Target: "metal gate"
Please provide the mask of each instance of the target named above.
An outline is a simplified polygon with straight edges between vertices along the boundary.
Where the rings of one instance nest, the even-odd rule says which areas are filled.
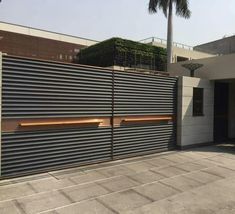
[[[115,159],[130,156],[172,149],[176,143],[175,128],[176,102],[176,78],[158,76],[115,71],[99,68],[30,59],[4,55],[2,55],[2,75],[1,156],[0,167],[2,176],[14,176],[65,167]]]
[[[174,148],[176,143],[176,126],[174,118],[176,115],[176,78],[139,74],[135,73],[115,72],[114,95],[114,131],[113,136],[114,148],[113,153],[115,158],[119,158],[126,156],[150,153],[169,150]]]

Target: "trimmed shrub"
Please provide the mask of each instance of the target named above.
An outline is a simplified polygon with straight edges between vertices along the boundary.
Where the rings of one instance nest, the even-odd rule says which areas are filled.
[[[154,46],[133,41],[119,38],[114,38],[101,42],[87,48],[81,50],[78,56],[78,63],[80,64],[91,65],[96,66],[107,67],[115,65],[126,67],[135,68],[140,68],[152,70],[165,71],[166,69],[166,64],[167,56],[166,49],[159,47]]]

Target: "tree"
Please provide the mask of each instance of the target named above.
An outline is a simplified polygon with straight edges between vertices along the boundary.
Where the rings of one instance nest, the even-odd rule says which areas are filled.
[[[191,14],[191,12],[189,9],[189,5],[188,0],[149,0],[149,5],[148,9],[150,13],[157,13],[159,8],[161,10],[162,10],[164,14],[168,20],[167,40],[167,71],[169,71],[169,67],[172,62],[172,56],[173,38],[173,7],[175,4],[176,11],[176,15],[182,17],[186,18],[186,19],[190,18]]]

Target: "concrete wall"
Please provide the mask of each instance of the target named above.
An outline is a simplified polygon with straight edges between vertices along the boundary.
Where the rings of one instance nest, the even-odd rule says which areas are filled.
[[[177,142],[178,146],[184,147],[186,146],[205,143],[213,142],[213,130],[214,108],[214,82],[212,81],[197,78],[185,77],[180,77],[178,84],[178,105],[177,128]],[[193,87],[197,87],[204,88],[204,116],[200,116],[194,117],[193,114]]]
[[[235,138],[235,110],[234,112],[235,108],[235,81],[231,81],[229,84],[229,125],[228,123],[229,131],[228,129],[229,133],[228,134],[229,138]]]
[[[235,36],[232,36],[224,38],[218,40],[203,44],[199,45],[194,47],[194,50],[196,50],[213,54],[226,54],[235,53]]]
[[[235,79],[235,54],[230,54],[228,55],[220,56],[203,59],[201,59],[171,64],[170,71],[169,71],[171,76],[189,76],[190,72],[186,69],[182,67],[182,64],[189,63],[198,63],[203,64],[203,67],[199,69],[195,72],[195,77],[212,80],[220,80],[231,79]]]
[[[199,59],[211,57],[214,57],[215,55],[210,54],[202,52],[192,50],[192,49],[183,48],[175,46],[173,46],[173,62],[177,62],[177,56],[188,58],[190,60],[195,59]],[[166,48],[166,44],[161,43],[157,42],[152,42],[151,44],[155,46],[160,47]]]

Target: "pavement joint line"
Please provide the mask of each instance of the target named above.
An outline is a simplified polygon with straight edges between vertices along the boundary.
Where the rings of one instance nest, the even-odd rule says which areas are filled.
[[[55,177],[56,179],[59,175],[60,176],[66,175],[64,176],[68,175],[68,176],[72,174],[79,173],[85,174],[84,173],[84,172],[79,169],[75,170],[74,170],[67,173],[63,171],[54,173],[52,172],[53,173],[49,172],[51,176]]]
[[[181,168],[177,165],[173,167],[175,167],[175,168],[183,171],[187,173],[187,172],[191,172],[189,171]]]
[[[225,164],[217,161],[216,161],[208,159],[209,161],[216,162],[215,166],[220,167],[233,171],[235,171],[235,169],[233,169],[229,168],[223,165]]]
[[[50,176],[57,180],[61,180],[56,177],[56,176],[49,172]]]
[[[67,178],[67,180],[69,180],[73,185],[77,185],[77,183],[73,180],[71,178]],[[63,180],[62,178],[61,182]]]
[[[232,169],[223,165],[222,165],[219,167],[227,169],[231,171],[235,171],[235,169]]]
[[[107,187],[99,183],[94,183],[99,186],[100,186],[104,189],[110,193],[114,192],[113,191]]]
[[[140,184],[143,184],[141,183],[136,179],[131,177],[131,175],[126,175],[126,178],[127,176],[130,180],[131,179],[136,182]],[[138,174],[138,173],[137,172],[137,174]]]
[[[124,176],[131,180],[139,184],[139,185],[143,184],[141,182],[131,177],[131,175],[126,175]],[[138,174],[137,172],[136,174]]]
[[[30,189],[36,193],[38,193],[38,192],[31,183],[27,182],[26,185],[29,186]]]
[[[159,183],[172,189],[175,190],[180,193],[185,192],[177,188],[165,183],[161,181],[159,181]]]
[[[102,204],[102,205],[115,214],[119,214],[119,212],[118,212],[104,202],[98,198],[94,199],[99,202],[98,203]]]
[[[226,179],[227,177],[222,176],[212,172],[204,171],[202,171],[212,175],[219,177],[222,179]]]
[[[223,164],[224,166],[224,163],[218,160],[212,160],[208,158],[208,160],[213,161],[214,161],[219,164]],[[233,159],[222,157],[229,160],[234,160],[235,163],[235,159]]]
[[[155,200],[139,192],[134,189],[134,188],[133,186],[132,191],[133,191],[140,196],[145,198],[150,201],[150,203],[154,202]]]
[[[26,214],[26,212],[21,205],[15,198],[14,200],[12,200],[15,205],[21,214]]]
[[[62,190],[58,190],[58,192],[62,195],[71,203],[75,203],[75,201],[68,195]]]
[[[185,177],[192,180],[200,183],[204,185],[208,183],[204,183],[200,181],[199,181],[192,177],[187,177],[186,175],[182,175]],[[219,177],[221,176],[215,175],[213,175],[219,178],[216,180],[215,181],[223,179],[224,178]],[[207,174],[212,175],[212,174],[205,172],[207,171],[202,171],[202,172]],[[209,181],[209,183],[210,183],[210,182]]]
[[[20,185],[34,182],[48,179],[51,177],[44,177],[46,178],[42,178],[35,180],[29,180],[25,181],[27,180],[20,182],[7,184],[5,185],[1,185],[1,182],[0,184],[0,188],[6,186],[16,185]],[[56,180],[60,181],[57,179],[56,179]]]

